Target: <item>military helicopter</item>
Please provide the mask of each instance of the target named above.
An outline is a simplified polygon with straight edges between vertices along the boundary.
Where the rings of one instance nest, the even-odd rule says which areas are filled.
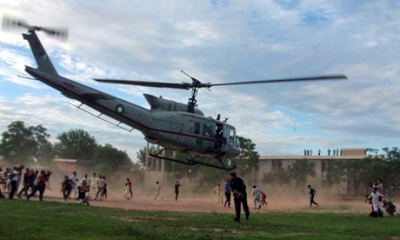
[[[235,127],[220,118],[220,114],[216,119],[210,117],[206,117],[203,112],[196,108],[197,104],[196,96],[200,88],[209,89],[216,86],[222,86],[252,84],[331,80],[348,78],[344,75],[334,75],[296,78],[238,82],[213,84],[209,83],[204,83],[182,71],[190,78],[192,82],[175,83],[136,81],[113,79],[93,79],[99,82],[108,83],[136,85],[150,87],[167,88],[191,90],[191,96],[187,104],[177,102],[148,94],[143,94],[150,106],[150,110],[69,79],[58,74],[38,37],[36,32],[41,31],[51,36],[65,39],[68,35],[67,29],[54,29],[28,25],[25,21],[11,17],[3,16],[3,28],[18,27],[27,29],[27,33],[22,34],[23,38],[28,41],[37,64],[37,68],[26,66],[25,71],[35,79],[40,81],[59,91],[67,97],[79,101],[80,105],[74,106],[85,111],[81,106],[85,105],[101,113],[95,117],[108,121],[101,116],[105,115],[119,121],[115,125],[119,127],[124,124],[140,131],[148,142],[162,146],[161,150],[155,154],[149,154],[156,158],[191,165],[203,165],[224,170],[233,170],[236,166],[226,166],[222,160],[235,158],[239,155],[241,150],[236,137]],[[173,158],[165,157],[163,153],[166,149],[179,151],[188,155],[186,161]],[[199,155],[215,158],[220,163],[214,164],[209,164],[198,159]]]

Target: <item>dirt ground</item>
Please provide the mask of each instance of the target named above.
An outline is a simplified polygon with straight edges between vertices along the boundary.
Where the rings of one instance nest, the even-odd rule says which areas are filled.
[[[224,207],[224,203],[217,203],[217,195],[211,194],[204,196],[196,196],[192,194],[181,193],[177,202],[175,201],[173,192],[165,195],[163,195],[163,199],[159,198],[154,201],[154,197],[151,193],[145,194],[141,194],[135,191],[131,200],[124,198],[123,194],[112,194],[102,201],[96,200],[89,203],[94,206],[126,209],[145,210],[154,211],[158,210],[162,211],[185,212],[205,212],[234,213],[233,198],[230,208]],[[316,196],[315,201],[320,204],[320,208],[309,208],[308,203],[308,194],[290,196],[283,194],[267,197],[268,206],[264,206],[260,209],[254,209],[253,200],[252,196],[248,196],[248,203],[251,213],[282,212],[325,212],[348,213],[356,213],[369,214],[370,206],[364,202],[362,198],[345,200],[332,197],[328,197]],[[51,201],[64,202],[61,192],[47,189],[44,195],[44,201]],[[65,202],[71,204],[76,204],[76,200],[70,199]]]

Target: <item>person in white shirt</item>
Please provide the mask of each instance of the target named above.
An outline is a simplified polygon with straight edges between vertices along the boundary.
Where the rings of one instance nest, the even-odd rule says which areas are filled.
[[[21,175],[21,172],[24,167],[23,165],[18,166],[14,166],[13,170],[10,173],[8,177],[11,183],[11,189],[9,195],[9,199],[13,199],[14,195],[17,191],[17,190]]]
[[[100,196],[100,201],[102,201],[104,187],[106,183],[104,177],[100,175],[100,177],[97,182],[97,190],[95,200],[98,198],[99,198],[99,194]]]
[[[96,175],[96,173],[93,173],[93,175],[90,179],[89,177],[89,184],[90,188],[89,195],[90,199],[94,199],[92,198],[95,197],[95,193],[96,195],[98,188],[97,190],[98,184],[97,186],[99,178]]]
[[[222,192],[223,191],[219,183],[218,183],[216,187],[214,189],[214,194],[217,194],[217,203],[223,203]]]
[[[379,199],[380,203],[382,201],[382,195],[383,197],[384,195],[384,188],[382,179],[377,179],[376,183],[372,186],[375,188],[377,188],[377,191],[381,196]]]
[[[154,200],[158,200],[157,199],[160,194],[161,187],[158,181],[157,181],[154,190],[155,188],[155,196]],[[163,197],[161,197],[161,200],[163,200]]]
[[[78,179],[76,171],[73,171],[73,175],[70,178],[71,181],[73,182],[72,189],[71,189],[74,193],[74,198],[77,199],[78,199],[78,191],[79,179]]]
[[[382,217],[383,210],[379,200],[382,196],[381,194],[377,192],[377,188],[373,186],[371,194],[366,197],[368,198],[364,201],[367,202],[368,200],[372,201],[372,211],[369,216],[374,217]]]
[[[261,207],[260,190],[259,188],[254,185],[252,190],[252,194],[254,199],[254,209],[258,208],[259,210]]]
[[[129,200],[130,200],[130,196],[129,198],[130,194],[130,190],[129,187],[127,183],[125,183],[124,192],[124,197]]]

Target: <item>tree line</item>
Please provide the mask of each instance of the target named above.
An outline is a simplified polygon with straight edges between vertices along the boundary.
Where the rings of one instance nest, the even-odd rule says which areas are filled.
[[[49,140],[50,136],[47,132],[47,129],[41,125],[35,126],[28,126],[22,121],[13,121],[8,125],[7,130],[1,134],[0,153],[5,159],[12,163],[25,164],[34,162],[46,165],[50,164],[54,158],[76,159],[78,161],[86,161],[94,165],[97,170],[104,173],[109,173],[121,166],[132,167],[133,164],[127,153],[114,147],[110,144],[101,145],[97,143],[96,139],[87,132],[81,129],[74,129],[58,134],[56,143],[52,144]]]

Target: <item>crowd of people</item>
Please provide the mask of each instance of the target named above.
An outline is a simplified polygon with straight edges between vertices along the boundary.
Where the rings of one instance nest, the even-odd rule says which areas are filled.
[[[0,166],[0,198],[6,198],[8,193],[8,198],[13,200],[16,195],[19,199],[23,196],[28,200],[34,197],[38,194],[39,201],[43,201],[43,197],[45,190],[50,188],[50,182],[49,180],[52,172],[48,170],[42,170],[40,171],[26,168],[22,165],[17,165],[12,168],[6,168],[4,172]],[[71,193],[74,194],[73,199],[80,203],[90,205],[89,200],[100,200],[107,199],[107,188],[106,177],[101,175],[97,177],[97,173],[93,173],[92,177],[88,177],[86,173],[80,181],[75,170],[71,176],[65,175],[61,185],[60,191],[63,197],[64,201],[71,199]],[[130,186],[130,192],[132,197],[131,183]]]
[[[328,148],[327,151],[327,155],[330,156],[331,156],[332,153],[332,156],[338,156],[342,155],[342,150],[337,148],[337,149],[330,150],[332,149]],[[304,156],[313,156],[313,150],[311,149],[304,149]],[[319,148],[317,151],[317,155],[320,156],[321,156],[321,151]]]
[[[0,198],[4,198],[7,197],[3,194],[8,194],[8,199],[14,199],[15,194],[20,199],[23,193],[28,200],[38,192],[39,192],[39,200],[42,201],[45,189],[50,187],[49,179],[52,173],[51,171],[42,170],[39,172],[38,170],[34,171],[33,169],[26,168],[22,165],[17,165],[12,168],[6,168],[4,172],[0,166]],[[18,189],[21,183],[22,181],[22,188],[18,193]],[[25,173],[22,172],[25,168]]]
[[[43,201],[43,195],[46,189],[50,187],[49,180],[53,172],[46,170],[36,171],[32,169],[26,168],[22,165],[17,165],[12,168],[6,168],[4,172],[0,166],[0,198],[5,198],[7,193],[9,199],[13,199],[16,195],[19,199],[23,196],[28,200],[38,194],[39,201]],[[80,180],[75,170],[71,176],[65,175],[61,185],[61,191],[64,201],[71,199],[73,193],[73,197],[78,203],[90,205],[88,201],[107,199],[107,186],[106,177],[95,173],[90,178],[86,173]],[[217,195],[217,204],[224,204],[224,207],[230,208],[231,204],[231,197],[233,196],[235,211],[235,216],[234,221],[240,222],[241,208],[242,206],[247,220],[250,214],[247,202],[247,196],[246,185],[243,180],[234,173],[231,173],[229,177],[222,186],[218,183],[213,192]],[[371,204],[372,211],[369,216],[374,217],[382,217],[384,212],[393,217],[397,207],[391,202],[384,198],[384,187],[381,178],[370,184],[371,189],[371,193],[367,195],[365,201]],[[259,209],[263,206],[267,206],[267,194],[254,184],[252,191],[254,209]],[[128,177],[125,182],[124,197],[129,200],[133,198],[132,187],[132,183]],[[308,184],[308,191],[310,199],[310,208],[314,204],[318,207],[319,205],[313,199],[317,191]],[[163,201],[160,182],[157,181],[154,187],[155,193],[154,200],[157,200],[160,196]],[[177,181],[174,183],[175,197],[175,201],[178,201],[179,191],[182,182]],[[21,186],[20,191],[17,190]],[[225,196],[225,201],[222,197]]]
[[[65,175],[62,183],[61,184],[61,191],[65,202],[66,201],[71,198],[71,193],[74,192],[74,199],[79,203],[90,205],[89,202],[91,200],[98,200],[103,201],[103,199],[107,199],[107,186],[106,177],[102,175],[97,175],[97,173],[93,173],[92,178],[85,174],[80,181],[75,170],[71,176]]]

